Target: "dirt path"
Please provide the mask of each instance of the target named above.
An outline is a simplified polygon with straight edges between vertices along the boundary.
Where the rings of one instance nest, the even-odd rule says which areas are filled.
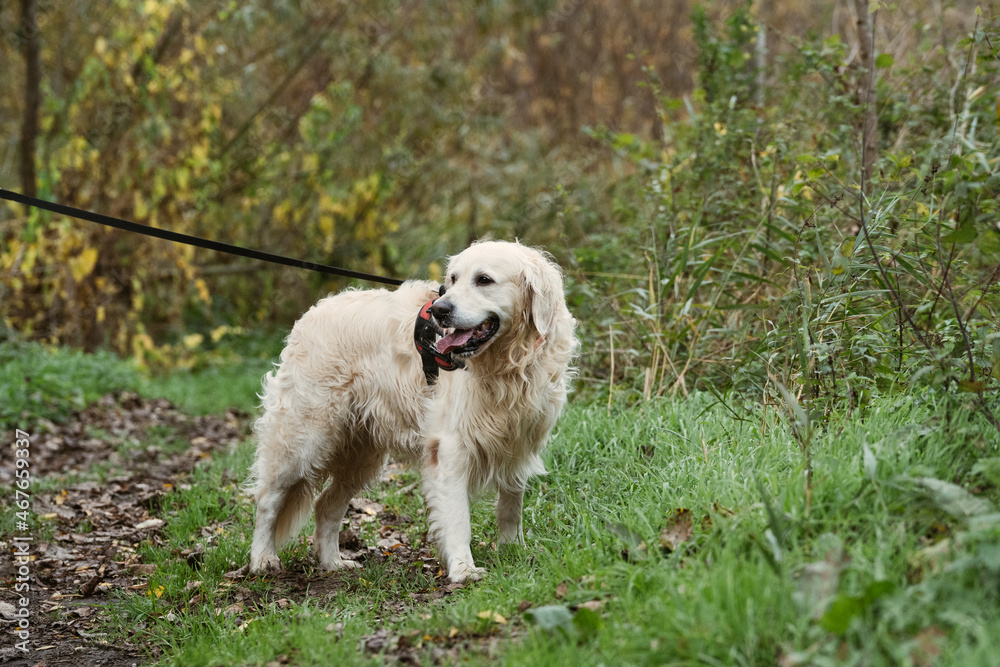
[[[103,482],[87,481],[56,486],[50,491],[33,492],[30,513],[39,519],[42,528],[29,537],[29,628],[28,653],[18,649],[16,610],[21,594],[14,590],[18,576],[11,535],[0,546],[8,557],[0,559],[0,630],[5,637],[0,649],[0,663],[15,665],[90,665],[116,667],[143,663],[140,637],[126,644],[109,645],[97,628],[116,592],[145,589],[152,566],[139,563],[135,547],[143,541],[158,542],[163,521],[154,516],[166,494],[214,451],[233,446],[246,435],[246,416],[231,413],[223,417],[188,417],[162,399],[147,400],[128,393],[106,397],[62,424],[43,423],[31,439],[31,477],[36,481],[77,476],[101,465],[110,473]],[[170,454],[155,446],[129,448],[126,443],[142,443],[169,431],[188,445],[181,452]],[[9,466],[0,468],[0,483],[11,485],[15,473]],[[4,498],[3,512],[15,512],[14,507]]]

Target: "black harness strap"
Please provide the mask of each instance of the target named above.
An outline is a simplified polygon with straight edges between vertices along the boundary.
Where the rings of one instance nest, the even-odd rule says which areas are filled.
[[[403,280],[379,276],[321,264],[314,263],[241,247],[140,224],[121,219],[31,197],[0,188],[0,198],[74,218],[166,240],[257,260],[339,276],[392,285],[401,285]]]
[[[420,354],[425,380],[429,386],[435,385],[440,370],[451,371],[464,368],[464,363],[454,359],[451,354],[443,354],[438,351],[435,344],[440,332],[439,327],[433,322],[430,309],[435,300],[431,300],[423,305],[415,321],[414,334],[414,342]]]

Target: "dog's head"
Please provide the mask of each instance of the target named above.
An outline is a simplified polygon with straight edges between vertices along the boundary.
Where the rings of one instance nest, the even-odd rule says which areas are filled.
[[[447,334],[438,342],[438,350],[466,360],[478,357],[492,347],[508,348],[512,345],[530,352],[537,349],[559,329],[566,329],[563,335],[572,336],[573,320],[565,306],[561,272],[556,264],[544,253],[516,242],[482,241],[450,259],[445,279],[443,296],[435,302],[431,312]]]

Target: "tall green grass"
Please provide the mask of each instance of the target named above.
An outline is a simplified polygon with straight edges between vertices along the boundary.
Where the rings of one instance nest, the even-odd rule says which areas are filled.
[[[240,351],[226,350],[226,354],[194,370],[178,369],[156,373],[141,371],[132,360],[125,360],[106,350],[89,354],[71,348],[51,346],[25,341],[0,341],[0,430],[19,428],[33,430],[38,419],[62,421],[104,395],[124,391],[136,391],[145,396],[166,398],[186,412],[197,415],[223,412],[232,407],[249,413],[255,409],[263,375],[272,369],[270,358],[280,351],[281,344],[274,335],[261,335],[243,343]]]
[[[0,344],[0,429],[9,430],[16,428],[32,431],[34,421],[39,418],[60,420],[74,410],[80,410],[106,393],[134,389],[139,385],[139,375],[131,364],[106,351],[89,354],[67,348],[50,347],[34,343],[3,340]]]

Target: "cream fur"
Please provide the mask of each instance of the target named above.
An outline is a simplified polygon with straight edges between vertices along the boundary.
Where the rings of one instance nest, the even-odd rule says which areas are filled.
[[[435,284],[410,280],[393,292],[351,290],[322,299],[295,324],[276,370],[263,378],[262,415],[255,424],[258,443],[251,484],[258,507],[249,568],[256,572],[280,567],[277,552],[283,543],[296,535],[307,518],[313,496],[329,481],[317,500],[314,544],[321,567],[330,570],[359,565],[339,555],[339,531],[349,499],[375,478],[388,455],[421,463],[430,526],[441,558],[453,582],[481,576],[471,554],[470,499],[480,492],[497,489],[498,543],[523,543],[521,512],[523,494],[530,476],[545,472],[539,454],[565,402],[572,358],[576,352],[575,322],[565,306],[561,272],[546,254],[518,243],[487,241],[475,244],[450,260],[445,283],[453,326],[470,329],[492,316],[500,321],[498,333],[465,362],[467,370],[441,373],[436,386],[427,388],[412,338],[414,320],[423,303],[437,296]]]

